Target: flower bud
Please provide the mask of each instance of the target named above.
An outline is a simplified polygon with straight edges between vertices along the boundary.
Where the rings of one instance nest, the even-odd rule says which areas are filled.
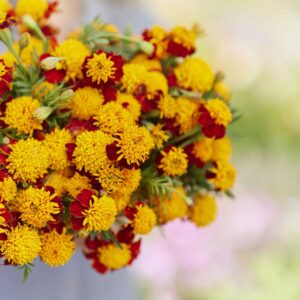
[[[51,107],[47,106],[41,106],[35,110],[33,114],[33,117],[37,119],[42,121],[47,119],[52,112],[54,110]]]
[[[63,102],[68,102],[74,95],[74,91],[72,89],[68,89],[66,90],[60,95],[59,100]]]
[[[146,41],[142,41],[139,43],[139,47],[141,51],[148,55],[152,55],[154,51],[154,46],[150,43]]]
[[[54,57],[50,56],[46,58],[41,61],[41,68],[46,71],[51,70],[55,68],[57,63],[63,59],[59,57]]]
[[[26,32],[22,34],[19,40],[19,48],[20,50],[18,51],[21,51],[27,47],[30,41],[31,36],[30,35],[28,32]]]

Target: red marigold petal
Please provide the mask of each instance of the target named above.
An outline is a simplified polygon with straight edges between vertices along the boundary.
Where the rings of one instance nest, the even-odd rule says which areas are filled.
[[[82,217],[82,212],[84,209],[84,208],[80,203],[79,201],[72,201],[70,204],[70,214],[76,217]]]
[[[80,218],[72,217],[71,215],[71,221],[73,229],[77,231],[81,230],[84,226],[83,227],[83,222],[84,218]]]
[[[91,200],[93,193],[94,195],[93,191],[87,189],[83,189],[77,196],[76,198],[80,203],[83,207],[89,207],[89,201]]]
[[[95,259],[92,265],[93,268],[97,271],[102,274],[106,273],[108,271],[107,267],[100,263],[98,259]]]

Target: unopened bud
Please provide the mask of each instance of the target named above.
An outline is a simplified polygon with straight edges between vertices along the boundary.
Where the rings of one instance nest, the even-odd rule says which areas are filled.
[[[8,137],[4,137],[3,140],[3,144],[8,145],[10,143],[10,139]]]
[[[54,110],[51,107],[47,106],[41,106],[35,110],[33,114],[33,117],[37,119],[42,121],[47,119],[52,112]]]
[[[18,43],[19,45],[19,51],[21,51],[27,47],[30,41],[31,36],[30,35],[28,32],[26,32],[22,34],[20,38]]]
[[[66,90],[60,95],[59,100],[63,102],[68,102],[74,95],[74,91],[72,89],[68,89]]]
[[[139,43],[139,47],[141,51],[148,55],[152,55],[154,51],[155,50],[153,45],[150,43],[146,41],[142,41]]]
[[[51,70],[55,68],[57,63],[63,59],[59,57],[54,57],[50,56],[46,58],[41,61],[41,68],[46,71]]]

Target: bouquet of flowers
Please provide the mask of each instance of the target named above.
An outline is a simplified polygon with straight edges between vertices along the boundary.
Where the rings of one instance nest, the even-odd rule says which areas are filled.
[[[203,33],[197,25],[190,29],[178,26],[168,31],[158,26],[147,29],[138,37],[127,32],[122,35],[114,25],[102,22],[99,18],[72,32],[61,43],[57,39],[57,29],[50,25],[48,19],[57,9],[57,3],[44,0],[18,0],[14,8],[7,0],[0,0],[0,39],[8,50],[0,57],[0,252],[4,264],[16,266],[24,270],[25,279],[37,257],[51,267],[59,267],[69,261],[77,246],[92,263],[93,268],[102,274],[131,264],[137,257],[140,251],[142,237],[153,229],[177,218],[203,227],[215,219],[217,208],[216,197],[223,194],[231,196],[236,172],[230,161],[231,145],[226,133],[227,126],[235,119],[234,112],[229,103],[230,95],[221,72],[215,73],[205,61],[193,55],[196,49],[196,39]]]

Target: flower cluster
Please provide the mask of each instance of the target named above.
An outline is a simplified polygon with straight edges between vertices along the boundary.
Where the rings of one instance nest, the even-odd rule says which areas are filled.
[[[234,120],[229,91],[220,72],[215,73],[207,62],[193,55],[196,49],[196,40],[202,31],[196,26],[190,29],[179,26],[167,31],[158,26],[145,30],[140,37],[122,35],[114,25],[104,23],[98,18],[71,33],[64,41],[57,42],[57,29],[49,25],[48,18],[56,9],[58,3],[45,0],[18,0],[15,6],[4,0],[0,4],[0,39],[8,48],[0,58],[0,254],[5,264],[21,266],[27,273],[34,260],[39,257],[44,263],[52,267],[62,266],[70,259],[75,250],[75,240],[84,239],[83,254],[92,261],[92,266],[101,273],[122,268],[132,263],[139,255],[142,238],[154,228],[178,218],[199,226],[209,225],[215,218],[217,211],[216,197],[223,194],[232,195],[236,172],[231,162],[231,142],[226,134],[228,125]],[[16,26],[20,33],[18,40],[13,39],[10,26]]]

